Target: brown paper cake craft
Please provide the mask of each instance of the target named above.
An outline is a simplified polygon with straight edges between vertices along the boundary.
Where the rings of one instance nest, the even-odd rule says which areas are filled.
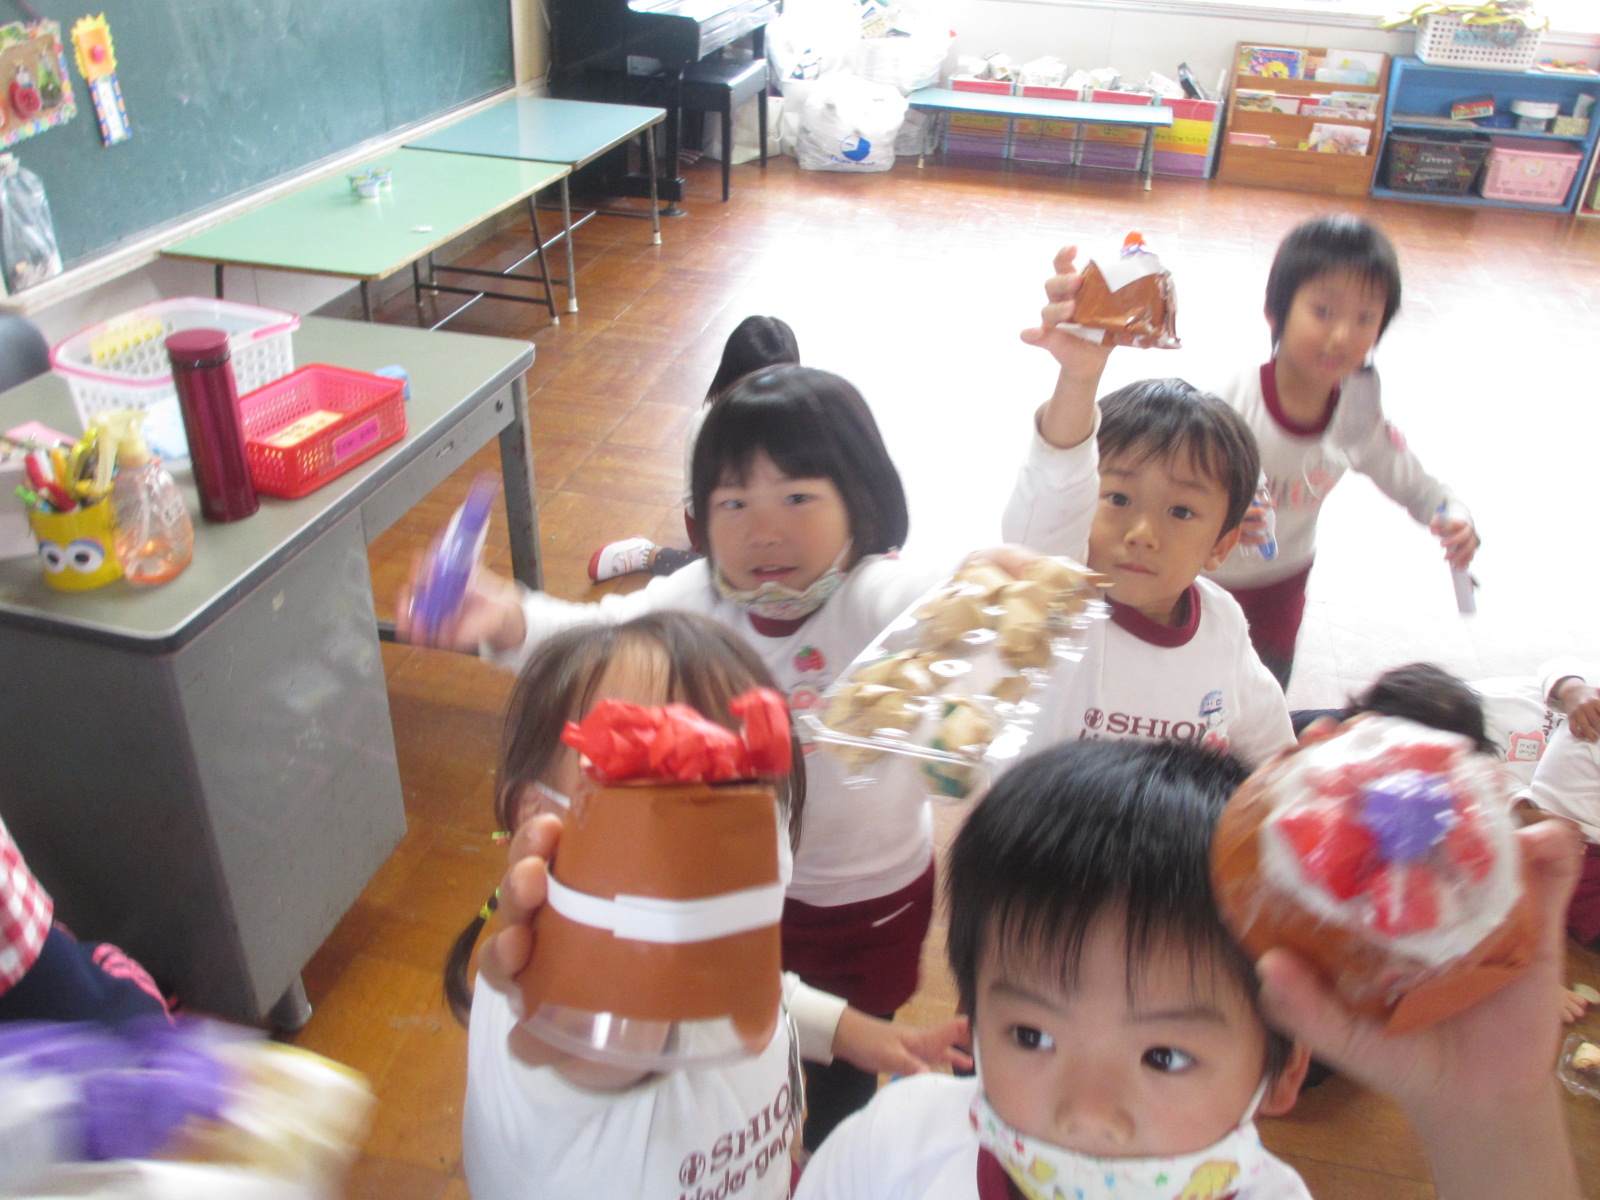
[[[568,725],[564,740],[585,756],[585,771],[600,784],[577,797],[550,868],[547,905],[538,912],[533,957],[517,979],[524,1024],[538,1039],[600,1063],[650,1070],[727,1062],[761,1053],[775,1033],[781,1002],[779,923],[784,891],[779,868],[777,806],[770,781],[789,774],[791,729],[782,697],[758,688],[729,705],[743,728],[736,734],[681,703],[652,709],[610,700],[598,702],[582,723]]]
[[[1334,736],[1273,760],[1252,775],[1228,804],[1215,833],[1212,866],[1217,898],[1225,919],[1254,957],[1273,947],[1287,947],[1310,961],[1353,1009],[1384,1020],[1392,1032],[1421,1028],[1465,1008],[1511,980],[1531,960],[1532,944],[1513,827],[1494,768],[1462,738],[1391,717],[1367,717],[1348,723]]]
[[[1141,234],[1135,231],[1128,233],[1118,257],[1109,261],[1099,257],[1090,261],[1083,270],[1071,328],[1099,332],[1099,337],[1090,340],[1108,340],[1113,344],[1140,347],[1176,348],[1180,345],[1175,326],[1176,305],[1171,276],[1154,253],[1147,248]]]

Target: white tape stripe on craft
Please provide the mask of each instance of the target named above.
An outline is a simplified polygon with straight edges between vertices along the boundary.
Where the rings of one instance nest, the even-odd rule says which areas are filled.
[[[612,932],[617,937],[662,944],[680,944],[707,941],[777,924],[782,914],[785,888],[779,883],[692,900],[675,900],[620,894],[614,899],[593,896],[564,886],[552,875],[547,876],[547,904],[573,922]]]

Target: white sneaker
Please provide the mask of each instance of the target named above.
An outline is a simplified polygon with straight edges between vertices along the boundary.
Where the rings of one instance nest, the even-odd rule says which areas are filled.
[[[606,581],[628,573],[647,570],[657,545],[647,537],[636,536],[604,545],[595,551],[588,565],[588,574],[593,582]]]

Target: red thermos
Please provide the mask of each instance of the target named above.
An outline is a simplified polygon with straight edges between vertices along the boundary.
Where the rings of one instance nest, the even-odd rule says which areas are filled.
[[[237,389],[231,365],[227,333],[214,329],[190,329],[171,334],[165,341],[190,451],[191,461],[204,519],[223,523],[247,517],[257,511],[259,504],[247,462]]]

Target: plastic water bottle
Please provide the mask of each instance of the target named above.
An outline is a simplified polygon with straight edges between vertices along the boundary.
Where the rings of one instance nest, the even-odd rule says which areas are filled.
[[[1268,561],[1275,558],[1277,550],[1275,535],[1275,509],[1272,504],[1270,493],[1266,486],[1262,485],[1256,492],[1253,503],[1263,508],[1267,535],[1266,540],[1260,543],[1239,543],[1238,552],[1245,558],[1257,558]]]

